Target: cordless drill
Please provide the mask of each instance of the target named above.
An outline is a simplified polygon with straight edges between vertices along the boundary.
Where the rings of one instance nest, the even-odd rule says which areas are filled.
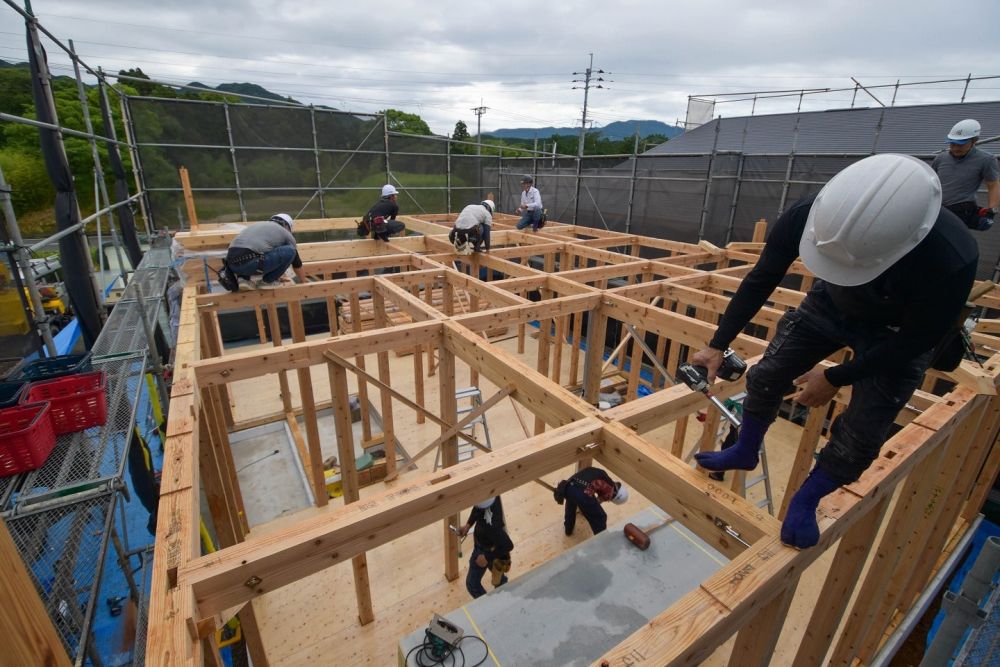
[[[740,420],[716,397],[710,391],[706,367],[685,363],[678,366],[678,379],[692,390],[703,393],[720,411],[722,415],[736,427],[739,428],[741,424]],[[726,381],[734,381],[742,377],[747,368],[746,362],[731,349],[727,349],[723,355],[723,360],[717,373],[717,377]]]

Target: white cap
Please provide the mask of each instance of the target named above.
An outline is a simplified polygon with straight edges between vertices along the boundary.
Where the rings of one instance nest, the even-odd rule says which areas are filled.
[[[618,488],[613,498],[612,497],[612,502],[616,504],[621,504],[625,503],[628,499],[629,495],[627,488],[623,484],[619,482]]]
[[[294,221],[291,216],[286,213],[279,213],[271,217],[270,220],[282,224],[286,225],[290,231],[294,226]]]
[[[394,195],[398,195],[398,191],[392,184],[387,184],[382,187],[381,194],[382,197]]]
[[[860,160],[838,173],[823,187],[812,205],[799,246],[799,254],[805,265],[820,279],[839,286],[857,286],[868,282],[882,273],[918,245],[930,231],[939,215],[942,199],[941,184],[935,172],[925,163],[909,155],[881,154]]]
[[[979,122],[973,119],[965,119],[955,124],[948,135],[949,142],[957,144],[965,144],[971,139],[979,137],[981,130],[981,126]]]
[[[482,509],[488,509],[495,501],[497,497],[493,496],[483,501],[476,504],[476,507]]]
[[[488,208],[491,213],[495,211],[495,204],[492,200],[486,199],[481,202],[482,205]]]

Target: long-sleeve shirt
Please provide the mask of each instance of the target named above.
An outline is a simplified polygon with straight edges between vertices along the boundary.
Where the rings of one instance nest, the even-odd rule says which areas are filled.
[[[489,508],[484,509],[477,506],[472,509],[467,524],[474,524],[473,536],[475,545],[483,551],[492,553],[497,557],[506,557],[514,547],[506,531],[504,515],[501,501],[497,499]]]
[[[521,195],[520,204],[521,208],[529,210],[542,210],[542,201],[538,189],[532,186],[526,191],[522,191]]]
[[[288,245],[296,249],[296,254],[291,265],[296,268],[303,266],[297,251],[296,240],[293,235],[282,225],[272,221],[261,221],[248,226],[241,231],[231,242],[228,254],[229,257],[237,256],[248,250],[258,254],[263,255],[277,247]]]
[[[613,479],[609,476],[605,470],[591,466],[582,469],[574,474],[569,480],[569,483],[581,487],[587,495],[591,495],[601,502],[605,502],[611,500],[616,490],[616,484]]]
[[[398,204],[389,197],[382,197],[372,207],[369,212],[370,218],[374,220],[377,217],[381,216],[388,220],[395,219],[398,214],[399,210]]]
[[[974,280],[978,259],[978,246],[962,222],[947,209],[942,208],[932,229],[917,246],[872,281],[856,287],[842,287],[827,283],[826,288],[836,307],[847,317],[892,327],[895,332],[883,341],[845,363],[825,370],[825,377],[833,386],[842,386],[899,367],[937,345],[956,325]],[[800,200],[779,217],[768,237],[759,260],[743,281],[729,305],[709,346],[723,351],[761,308],[799,254],[799,246],[815,196]]]

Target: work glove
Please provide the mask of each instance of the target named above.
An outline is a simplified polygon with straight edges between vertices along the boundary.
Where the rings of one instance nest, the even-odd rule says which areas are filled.
[[[991,228],[994,222],[995,210],[991,208],[980,208],[978,214],[978,224],[976,228],[977,231],[985,231]]]

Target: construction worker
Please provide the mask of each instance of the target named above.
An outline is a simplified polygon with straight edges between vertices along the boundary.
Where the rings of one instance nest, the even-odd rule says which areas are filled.
[[[496,206],[492,200],[487,199],[477,204],[471,204],[465,207],[459,214],[449,235],[449,240],[454,244],[456,251],[460,254],[468,254],[472,252],[479,252],[481,244],[488,253],[490,249],[490,231],[493,223],[492,216]]]
[[[522,190],[519,207],[514,211],[521,214],[521,218],[516,225],[516,229],[521,230],[529,226],[532,226],[532,231],[537,232],[541,218],[542,210],[542,202],[539,190],[533,186],[533,177],[529,175],[524,175],[521,179]]]
[[[1000,204],[1000,175],[996,157],[976,147],[981,130],[980,123],[973,119],[966,119],[955,124],[948,135],[948,151],[937,154],[931,164],[941,181],[944,206],[957,215],[971,230],[986,231],[992,226],[997,209]],[[977,202],[977,191],[982,183],[986,184],[988,204],[984,209]]]
[[[292,231],[294,224],[293,218],[285,213],[273,215],[269,220],[255,223],[243,229],[232,241],[227,251],[224,271],[229,271],[234,279],[230,284],[241,290],[277,287],[285,271],[291,266],[299,282],[305,282],[305,275]]]
[[[399,211],[397,200],[398,191],[392,184],[387,184],[382,187],[380,199],[375,203],[365,216],[371,237],[377,240],[387,241],[390,236],[401,233],[405,230],[405,224],[395,219]]]
[[[510,553],[514,546],[507,532],[502,503],[500,496],[493,496],[475,505],[470,514],[468,521],[459,528],[458,535],[465,536],[474,525],[473,537],[474,547],[469,562],[469,569],[466,580],[467,590],[474,599],[480,597],[487,592],[482,584],[482,579],[488,568],[493,574],[492,584],[496,588],[508,582],[506,573],[510,568]]]
[[[851,386],[851,400],[845,411],[834,421],[829,442],[819,454],[817,464],[792,499],[781,529],[782,542],[801,549],[815,545],[820,537],[815,513],[821,498],[858,479],[876,458],[898,412],[904,407],[930,365],[947,370],[936,353],[961,344],[958,318],[974,281],[978,258],[977,244],[957,216],[941,206],[941,183],[930,166],[906,155],[882,154],[863,159],[841,171],[815,195],[798,201],[777,220],[766,241],[761,257],[737,290],[707,348],[693,355],[690,362],[704,366],[713,380],[727,348],[767,300],[798,256],[818,279],[799,307],[784,314],[761,361],[749,370],[742,426],[736,444],[722,451],[695,454],[700,466],[712,471],[756,468],[764,434],[776,417],[782,398],[793,384],[800,389],[794,400],[809,407],[824,407],[842,387]],[[818,363],[845,346],[854,350],[852,360],[826,368]]]
[[[612,501],[616,504],[622,504],[628,500],[628,489],[619,481],[615,481],[602,469],[590,466],[580,470],[559,486],[563,491],[565,511],[564,518],[565,535],[573,535],[576,519],[576,513],[578,508],[588,522],[595,536],[607,529],[607,513],[601,506],[602,502]]]

